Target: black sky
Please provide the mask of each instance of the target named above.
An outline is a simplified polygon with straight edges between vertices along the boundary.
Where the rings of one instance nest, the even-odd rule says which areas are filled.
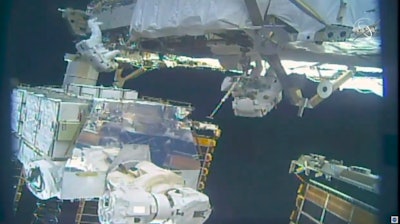
[[[335,159],[344,160],[346,164],[364,166],[376,171],[379,162],[381,149],[378,129],[381,112],[382,100],[378,96],[362,94],[350,90],[336,93],[328,100],[313,110],[307,110],[301,119],[296,117],[297,110],[284,101],[270,114],[264,118],[254,119],[234,117],[228,101],[213,120],[222,128],[222,135],[217,148],[208,181],[207,192],[214,207],[214,212],[208,223],[288,223],[288,219],[294,204],[298,182],[294,176],[288,174],[290,161],[305,153],[319,153]],[[63,60],[64,53],[75,53],[72,37],[56,8],[69,6],[84,7],[83,1],[51,0],[35,0],[35,4],[22,0],[17,0],[12,13],[8,45],[7,72],[22,82],[34,84],[61,84],[66,64]],[[220,73],[203,70],[176,69],[151,72],[128,83],[127,87],[137,90],[143,95],[166,98],[190,102],[197,108],[192,118],[204,120],[223,95],[219,90],[224,76]],[[103,75],[100,79],[101,84],[111,84],[112,75]],[[306,93],[313,94],[316,86],[308,81],[305,87]]]

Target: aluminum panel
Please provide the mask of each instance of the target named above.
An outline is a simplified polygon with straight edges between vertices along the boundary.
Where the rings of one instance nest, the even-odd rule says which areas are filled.
[[[59,106],[60,102],[50,99],[43,98],[40,107],[40,112],[39,116],[40,124],[37,133],[36,137],[35,146],[42,152],[46,155],[50,155],[54,139],[55,134],[58,128],[57,116],[58,118]]]
[[[21,103],[20,101],[19,103],[17,98],[18,90],[14,89],[11,96],[11,130],[13,133],[18,132],[18,127],[19,121],[18,110]]]
[[[21,105],[20,111],[20,115],[19,118],[20,116],[18,127],[18,135],[20,136],[22,135],[23,125],[26,119],[26,104],[23,102]]]
[[[20,133],[22,126],[21,128],[21,123],[24,104],[24,95],[26,91],[19,89],[14,89],[11,96],[11,131],[15,133]]]
[[[40,108],[41,99],[44,95],[36,95],[33,93],[28,93],[26,97],[26,116],[23,125],[22,136],[29,144],[34,145],[36,136],[37,129],[39,124],[39,120]]]

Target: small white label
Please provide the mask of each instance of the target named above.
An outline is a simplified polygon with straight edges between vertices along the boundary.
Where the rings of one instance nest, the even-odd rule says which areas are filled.
[[[134,206],[133,208],[133,212],[136,214],[145,214],[146,212],[146,207],[144,206]]]
[[[396,224],[399,223],[398,220],[398,216],[391,216],[391,222],[392,224]]]

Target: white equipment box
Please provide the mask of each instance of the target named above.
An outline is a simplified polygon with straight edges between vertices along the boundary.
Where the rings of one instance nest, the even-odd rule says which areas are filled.
[[[74,143],[73,141],[75,136],[79,134],[82,119],[88,114],[88,105],[86,104],[74,102],[64,102],[58,99],[42,98],[40,107],[41,111],[39,119],[41,124],[38,128],[36,136],[35,147],[36,147],[45,154],[54,158],[62,158],[68,156],[67,152],[69,148],[73,147]]]
[[[39,125],[40,104],[41,98],[45,97],[43,96],[45,95],[34,94],[36,93],[27,92],[26,97],[25,108],[26,106],[26,115],[23,119],[21,116],[21,120],[23,123],[22,132],[22,136],[25,141],[29,144],[34,146],[35,143],[37,128]]]
[[[104,194],[105,190],[106,176],[106,172],[82,172],[71,170],[66,168],[63,173],[63,180],[61,189],[61,199],[66,200],[72,200],[78,198],[85,199],[89,199],[101,197]],[[70,187],[75,185],[77,187]]]
[[[96,198],[100,197],[105,193],[107,170],[109,169],[109,165],[106,160],[107,156],[102,149],[102,147],[98,148],[86,148],[82,150],[77,148],[73,150],[73,154],[64,167],[61,190],[61,199],[66,200],[70,200],[78,198],[87,199]],[[72,186],[78,186],[76,187],[70,187]]]
[[[93,99],[94,98],[101,98],[117,100],[134,100],[138,98],[138,92],[133,90],[127,89],[115,88],[111,87],[93,86],[88,85],[76,84],[69,84],[66,89],[67,93],[71,94],[85,98]]]
[[[85,102],[70,97],[59,95],[59,99],[55,99],[50,97],[58,97],[49,92],[45,95],[27,92],[26,97],[26,117],[21,119],[23,122],[22,136],[24,140],[42,154],[48,156],[53,159],[64,158],[69,156],[68,151],[74,144],[74,140],[79,133],[82,125],[81,124],[89,112],[89,104]]]
[[[100,90],[100,94],[99,98],[101,98],[110,99],[119,100],[123,99],[123,91],[122,89],[112,88],[101,88]]]

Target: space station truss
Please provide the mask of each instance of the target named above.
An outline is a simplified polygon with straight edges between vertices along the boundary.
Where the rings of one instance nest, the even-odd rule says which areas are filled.
[[[376,209],[370,206],[360,206],[354,204],[354,198],[341,194],[336,194],[334,190],[326,187],[315,182],[311,183],[303,182],[298,189],[298,194],[296,200],[296,208],[292,213],[290,219],[291,220],[290,224],[306,224],[304,223],[327,224],[333,223],[342,224],[378,224],[377,211]]]
[[[363,194],[358,194],[358,198],[349,195],[355,193],[352,191],[345,193],[337,188],[333,188],[330,183],[331,178],[327,178],[326,182],[320,181],[318,177],[331,174],[325,169],[320,169],[324,166],[314,166],[318,164],[307,163],[313,171],[317,172],[317,176],[297,172],[301,169],[305,168],[297,166],[304,162],[308,157],[308,162],[317,158],[324,164],[325,160],[323,156],[311,154],[311,156],[303,155],[297,160],[292,161],[292,165],[289,172],[294,174],[299,178],[301,182],[297,192],[295,207],[290,216],[290,224],[328,224],[332,223],[339,224],[378,224],[378,209],[373,206],[370,199],[366,201],[359,198]],[[356,178],[354,182],[342,182],[358,187],[358,191],[366,192],[376,194],[378,193],[361,187]],[[335,165],[342,167],[346,167],[340,162],[334,160],[329,166],[334,170]],[[334,176],[332,177],[340,181],[342,180]]]
[[[188,103],[148,97],[138,97],[137,91],[108,87],[71,84],[64,88],[20,86],[12,91],[12,127],[13,149],[25,172],[21,172],[18,190],[24,182],[33,194],[42,201],[54,197],[64,200],[77,200],[81,201],[76,217],[77,223],[82,223],[90,216],[97,218],[97,214],[88,207],[96,206],[97,202],[93,200],[102,196],[105,189],[105,183],[107,171],[115,166],[114,162],[124,161],[129,158],[140,161],[149,161],[164,169],[172,171],[182,177],[186,186],[200,191],[204,190],[216,145],[221,132],[218,126],[210,123],[195,121],[188,118],[194,108]],[[39,172],[44,184],[35,185],[34,172]],[[18,191],[15,202],[19,201],[22,192]],[[77,189],[68,187],[77,183],[81,186]],[[47,189],[35,189],[44,185]],[[108,158],[113,158],[113,163],[109,163]]]

